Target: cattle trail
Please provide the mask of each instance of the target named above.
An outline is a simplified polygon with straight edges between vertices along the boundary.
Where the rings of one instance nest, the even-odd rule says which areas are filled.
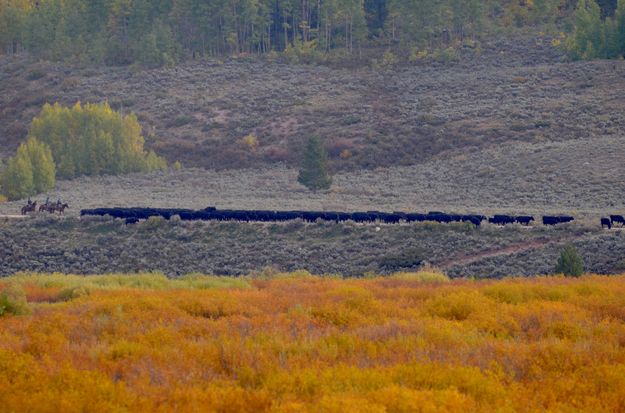
[[[28,216],[22,215],[0,215],[0,220],[4,221],[13,220],[17,220],[24,219],[28,218]]]
[[[480,261],[484,259],[492,258],[502,256],[511,255],[536,249],[552,246],[563,245],[573,240],[581,238],[581,236],[569,236],[556,241],[544,241],[538,240],[514,244],[504,248],[487,250],[469,255],[460,255],[443,262],[437,265],[441,269],[445,270],[455,266],[466,266]]]

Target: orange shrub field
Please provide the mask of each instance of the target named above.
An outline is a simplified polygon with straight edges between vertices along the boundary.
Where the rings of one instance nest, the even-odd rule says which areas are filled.
[[[194,275],[171,281],[158,274],[135,275],[79,276],[21,274],[0,281],[0,412],[365,412],[625,412],[625,277],[586,276],[576,279],[557,277],[491,281],[449,280],[438,274],[399,274],[385,278],[353,279],[325,278],[301,274],[231,279]]]

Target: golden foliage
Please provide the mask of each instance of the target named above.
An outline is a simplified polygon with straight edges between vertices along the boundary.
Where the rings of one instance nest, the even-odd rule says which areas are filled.
[[[257,149],[259,144],[258,139],[254,133],[249,133],[251,134],[246,135],[242,140],[243,145],[250,151],[255,153]]]
[[[4,411],[63,412],[151,411],[264,412],[452,412],[624,411],[625,407],[625,277],[585,276],[575,280],[562,277],[486,281],[450,280],[434,272],[345,280],[333,277],[318,277],[303,272],[239,278],[225,278],[193,275],[171,280],[160,274],[91,276],[21,274],[0,281],[0,295],[26,301],[33,314],[0,316],[0,405]]]

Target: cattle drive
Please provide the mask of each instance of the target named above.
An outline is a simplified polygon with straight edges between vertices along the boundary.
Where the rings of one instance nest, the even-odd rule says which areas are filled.
[[[81,210],[81,216],[93,215],[100,216],[108,216],[124,219],[127,224],[133,224],[154,216],[159,216],[168,220],[174,216],[179,216],[181,220],[190,221],[228,221],[251,222],[282,222],[300,219],[305,222],[312,223],[319,221],[342,222],[395,224],[420,222],[455,223],[466,223],[478,227],[485,221],[498,226],[517,224],[528,227],[536,219],[530,215],[495,215],[489,218],[483,215],[475,214],[451,214],[439,211],[431,211],[425,214],[419,213],[369,211],[365,212],[309,211],[235,210],[220,210],[215,207],[209,207],[201,210],[180,209],[146,208],[108,208],[86,209]],[[573,222],[575,217],[566,215],[542,216],[542,225],[551,226]],[[608,219],[601,219],[602,227],[608,222],[612,228],[612,221]],[[620,222],[617,217],[615,222]]]
[[[66,203],[62,203],[60,199],[55,203],[51,202],[47,198],[45,203],[41,204],[37,210],[37,201],[33,201],[29,198],[26,205],[21,208],[21,214],[26,215],[32,212],[47,212],[51,214],[58,213],[63,216],[65,211],[70,206]]]
[[[201,210],[184,209],[146,208],[107,208],[85,209],[81,210],[81,216],[96,215],[124,219],[127,224],[134,224],[151,217],[161,217],[168,220],[177,215],[181,220],[196,221],[200,220],[207,221],[273,222],[282,222],[300,219],[305,222],[312,223],[319,221],[343,222],[350,221],[357,223],[376,223],[393,224],[421,222],[454,223],[467,223],[479,228],[483,222],[487,220],[490,224],[501,226],[516,224],[529,227],[536,219],[530,215],[495,215],[490,218],[484,215],[476,214],[451,214],[440,211],[430,211],[426,214],[396,211],[391,213],[372,210],[365,212],[309,211],[298,210],[290,211],[256,210],[219,210],[213,206]],[[58,200],[54,203],[48,200],[39,206],[39,212],[44,212],[64,214],[69,205]],[[566,215],[542,216],[542,224],[546,226],[553,226],[573,222],[576,218]],[[625,218],[621,215],[610,215],[600,219],[602,228],[612,229],[616,224],[625,228]],[[37,211],[37,201],[28,200],[28,204],[21,208],[22,215]]]

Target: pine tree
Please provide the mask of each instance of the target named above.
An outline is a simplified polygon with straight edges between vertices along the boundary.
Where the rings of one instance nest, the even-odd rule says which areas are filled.
[[[332,183],[332,179],[327,170],[327,154],[318,138],[312,136],[308,141],[304,156],[303,162],[298,177],[298,182],[312,190],[329,189]]]
[[[568,245],[562,250],[555,269],[555,273],[562,274],[569,276],[578,277],[582,275],[584,271],[584,265],[583,261],[577,252],[574,246]]]

